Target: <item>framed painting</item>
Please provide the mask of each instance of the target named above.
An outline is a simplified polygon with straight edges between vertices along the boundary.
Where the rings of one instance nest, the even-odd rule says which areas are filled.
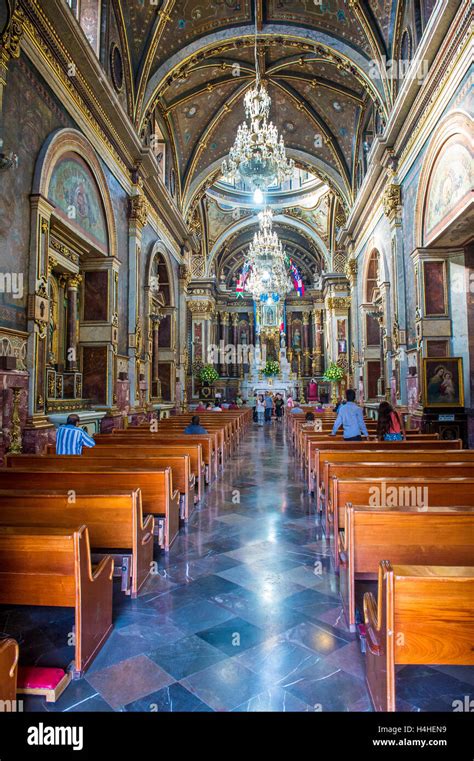
[[[426,317],[432,317],[447,316],[448,312],[447,283],[446,285],[446,262],[443,260],[429,260],[423,262],[424,309]]]
[[[441,358],[423,358],[423,402],[425,407],[464,407],[463,373],[462,358],[458,357],[445,357]]]

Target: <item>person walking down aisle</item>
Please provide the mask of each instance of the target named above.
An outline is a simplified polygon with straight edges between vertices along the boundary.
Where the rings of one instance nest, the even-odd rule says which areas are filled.
[[[402,441],[405,437],[405,429],[403,421],[396,410],[394,410],[391,404],[385,401],[379,405],[378,415],[377,436],[378,440],[383,441]]]
[[[345,441],[361,441],[362,437],[370,438],[363,418],[363,414],[361,409],[355,402],[356,394],[353,389],[348,389],[346,392],[347,403],[340,406],[338,414],[331,435],[335,436],[341,425],[343,426],[343,433]]]
[[[264,426],[264,417],[266,410],[265,406],[265,402],[262,395],[259,395],[256,405],[258,425],[260,426]]]
[[[268,390],[265,394],[265,422],[271,422],[272,417],[273,405],[273,399]]]
[[[283,415],[284,411],[284,401],[280,393],[276,394],[275,405],[276,418],[278,422],[281,422],[282,420]]]

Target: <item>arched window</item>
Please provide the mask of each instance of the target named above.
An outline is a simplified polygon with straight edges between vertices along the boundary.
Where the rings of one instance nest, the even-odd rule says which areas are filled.
[[[371,253],[367,270],[365,289],[366,289],[365,298],[366,303],[372,303],[375,290],[378,286],[379,276],[379,254],[376,249]]]
[[[412,56],[412,42],[410,32],[406,27],[402,34],[400,46],[400,51],[399,74],[400,78],[403,78],[410,64]]]
[[[418,44],[422,36],[423,30],[422,14],[421,5],[421,0],[414,0],[414,15],[415,25],[416,43]]]

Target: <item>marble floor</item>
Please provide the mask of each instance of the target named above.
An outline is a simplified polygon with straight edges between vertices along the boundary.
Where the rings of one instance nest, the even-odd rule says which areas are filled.
[[[302,478],[287,447],[284,426],[273,422],[260,429],[255,425],[222,478],[209,489],[204,503],[181,533],[168,555],[156,554],[157,568],[136,601],[122,595],[117,585],[114,590],[114,631],[83,679],[72,682],[56,704],[47,704],[39,697],[25,698],[25,711],[178,711],[198,712],[223,711],[371,711],[371,706],[364,679],[364,659],[357,639],[345,626],[329,551]],[[72,627],[70,612],[59,609],[5,609],[0,607],[0,636],[13,635],[20,643],[22,662],[65,667],[72,660],[68,637]],[[400,711],[453,711],[452,702],[474,694],[474,669],[406,667],[399,674],[397,690]]]

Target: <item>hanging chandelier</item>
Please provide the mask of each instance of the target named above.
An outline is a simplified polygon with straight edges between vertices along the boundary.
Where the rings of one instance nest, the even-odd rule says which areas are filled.
[[[249,123],[245,122],[239,126],[234,144],[222,166],[222,175],[232,181],[241,181],[255,191],[254,200],[260,204],[263,200],[263,191],[274,184],[280,184],[292,176],[294,169],[294,161],[287,158],[283,140],[274,124],[268,120],[270,114],[271,98],[261,80],[258,60],[257,25],[256,21],[255,34],[255,61],[256,79],[254,87],[244,97],[245,113]],[[255,18],[257,21],[257,13],[255,9]]]
[[[282,244],[276,232],[272,230],[272,222],[273,216],[270,209],[266,209],[259,214],[260,227],[248,249],[247,264],[249,273],[245,281],[245,290],[251,294],[255,300],[260,300],[263,295],[274,294],[282,297],[291,290],[292,285],[285,264],[285,256]]]

